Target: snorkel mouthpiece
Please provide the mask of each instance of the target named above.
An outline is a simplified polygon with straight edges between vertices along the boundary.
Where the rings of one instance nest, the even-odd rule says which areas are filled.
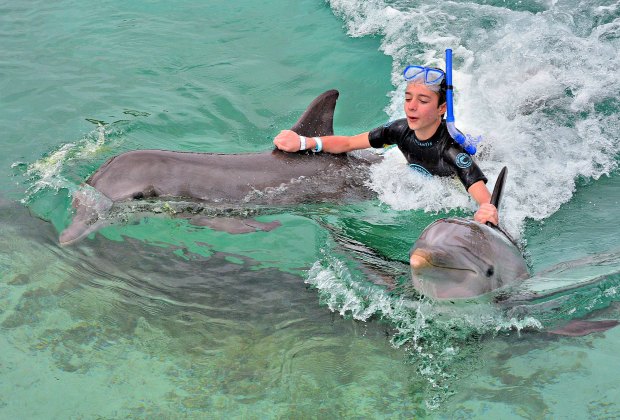
[[[477,150],[476,145],[483,140],[482,139],[481,135],[476,138],[468,134],[461,133],[455,126],[455,120],[453,110],[453,96],[452,73],[452,49],[446,49],[446,85],[447,83],[446,92],[446,96],[447,112],[446,123],[449,134],[457,143],[461,145],[468,154],[473,155],[475,154]]]

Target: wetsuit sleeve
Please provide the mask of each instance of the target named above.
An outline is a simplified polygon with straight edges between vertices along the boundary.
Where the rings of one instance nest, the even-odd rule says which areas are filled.
[[[400,129],[403,121],[407,122],[403,119],[389,122],[381,126],[374,129],[369,132],[369,140],[371,147],[376,148],[380,148],[387,145],[397,144],[402,130]]]
[[[482,181],[486,184],[488,180],[482,171],[470,155],[464,151],[462,147],[453,143],[452,146],[447,148],[443,157],[446,162],[453,167],[456,173],[467,191],[475,182]]]

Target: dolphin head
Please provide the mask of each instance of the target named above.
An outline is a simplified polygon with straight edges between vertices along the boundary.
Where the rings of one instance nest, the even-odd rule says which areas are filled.
[[[426,228],[414,245],[410,253],[410,263],[414,287],[422,294],[438,299],[469,298],[481,295],[503,286],[528,277],[527,266],[520,252],[507,236],[500,231],[474,221],[456,218],[438,220]]]

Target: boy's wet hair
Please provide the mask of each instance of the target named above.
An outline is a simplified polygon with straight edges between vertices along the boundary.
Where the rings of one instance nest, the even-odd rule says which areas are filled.
[[[447,86],[446,76],[444,70],[441,69],[436,67],[432,67],[435,69],[442,71],[444,74],[444,76],[440,84],[438,93],[439,97],[438,106],[439,106],[446,102],[446,98]]]
[[[438,105],[442,105],[442,104],[446,103],[447,82],[446,81],[445,76],[444,78],[440,84],[440,89],[438,93],[439,94],[439,98]]]

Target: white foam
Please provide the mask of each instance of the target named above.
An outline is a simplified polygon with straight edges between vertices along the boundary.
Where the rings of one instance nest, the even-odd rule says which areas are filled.
[[[414,358],[418,371],[434,389],[445,387],[444,380],[450,378],[450,364],[461,352],[464,337],[471,333],[492,334],[502,331],[529,329],[542,329],[542,324],[532,316],[527,315],[508,318],[497,308],[492,305],[483,303],[471,305],[441,305],[426,299],[415,300],[391,293],[380,287],[358,278],[333,252],[325,252],[322,260],[316,262],[308,272],[306,283],[316,287],[319,291],[322,303],[327,305],[329,309],[343,316],[350,316],[357,320],[366,321],[372,316],[376,316],[388,322],[395,330],[390,340],[393,346],[406,349]],[[432,397],[425,402],[431,408],[436,405]]]
[[[351,316],[355,319],[365,321],[376,313],[390,318],[396,310],[394,306],[407,305],[416,305],[416,303],[402,300],[394,301],[383,289],[354,280],[349,270],[343,262],[333,257],[326,257],[327,263],[324,267],[320,260],[316,262],[309,271],[306,283],[313,285],[322,292],[322,301],[328,306],[331,311],[337,312],[342,316]]]
[[[396,147],[385,153],[384,161],[371,167],[369,186],[377,192],[380,200],[391,206],[394,210],[420,209],[432,212],[444,211],[454,208],[473,209],[473,203],[463,191],[461,184],[452,178],[429,177],[414,171],[409,168],[404,157]]]
[[[119,128],[99,124],[97,128],[89,133],[82,139],[78,141],[62,145],[59,149],[27,166],[26,175],[32,181],[22,202],[27,203],[40,191],[48,189],[55,191],[66,189],[71,195],[79,190],[79,186],[65,177],[63,173],[67,163],[73,160],[85,160],[92,159],[107,148],[107,140],[106,135],[114,134],[115,136],[123,132]]]
[[[573,196],[576,178],[582,177],[597,179],[617,168],[616,156],[620,147],[620,120],[617,109],[602,116],[597,110],[606,99],[618,108],[616,97],[620,89],[620,18],[616,17],[618,6],[568,0],[537,4],[538,13],[493,6],[439,1],[426,2],[422,5],[380,0],[328,0],[334,12],[343,18],[351,37],[377,34],[382,37],[381,51],[393,58],[391,102],[386,111],[391,119],[402,118],[403,88],[401,73],[406,64],[418,64],[444,67],[444,50],[452,47],[454,54],[455,113],[457,125],[462,131],[483,135],[484,139],[476,160],[490,180],[489,188],[503,165],[508,166],[509,174],[503,201],[502,220],[511,233],[519,234],[527,218],[539,220],[549,217]],[[396,209],[420,209],[436,211],[456,207],[472,207],[465,192],[449,183],[430,182],[410,176],[398,168],[395,161],[388,161],[373,172],[373,186],[381,199]]]

